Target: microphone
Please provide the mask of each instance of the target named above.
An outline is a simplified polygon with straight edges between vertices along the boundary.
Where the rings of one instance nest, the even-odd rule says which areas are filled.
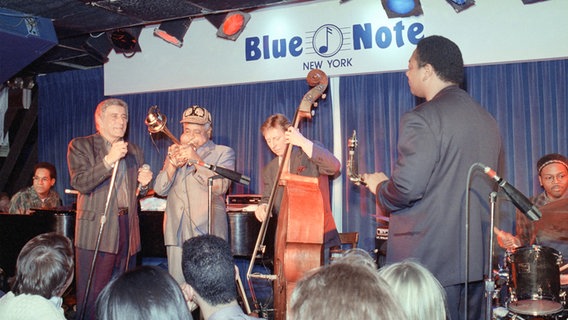
[[[187,161],[192,164],[196,164],[215,172],[224,177],[231,180],[245,185],[249,185],[250,181],[250,177],[244,175],[232,170],[205,163],[201,161],[192,160]]]
[[[151,171],[151,169],[150,165],[145,163],[141,166],[141,170],[150,171]],[[140,191],[148,189],[148,186],[144,187],[139,183],[138,186],[138,190]]]
[[[525,196],[518,190],[511,185],[505,180],[498,176],[494,170],[487,166],[481,164],[486,174],[497,182],[511,200],[516,207],[527,216],[530,220],[535,221],[540,219],[542,215],[538,208]]]
[[[78,195],[79,193],[79,191],[70,189],[66,189],[64,190],[65,194],[71,194]]]

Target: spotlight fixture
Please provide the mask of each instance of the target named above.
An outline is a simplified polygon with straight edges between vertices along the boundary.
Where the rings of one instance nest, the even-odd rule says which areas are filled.
[[[81,47],[95,59],[103,64],[109,61],[108,56],[111,50],[112,50],[112,46],[108,38],[105,33],[101,33],[96,36],[90,35],[89,39]]]
[[[227,14],[224,20],[218,29],[217,36],[223,38],[235,41],[239,36],[242,32],[250,19],[250,14],[240,11],[235,11]]]
[[[153,35],[158,37],[169,43],[178,47],[182,47],[183,43],[183,39],[191,23],[191,18],[186,18],[182,19],[162,22],[158,28],[154,29]]]
[[[467,9],[475,4],[475,0],[446,0],[454,9],[456,12],[457,13],[458,13],[466,9]]]
[[[419,16],[423,14],[421,6],[420,0],[381,0],[384,9],[386,13],[388,18],[395,18],[415,16]]]
[[[522,0],[523,4],[531,4],[539,2],[548,1],[546,0]]]
[[[139,45],[138,38],[142,28],[140,27],[132,27],[130,28],[123,28],[108,32],[107,35],[116,53],[131,54],[142,51]]]

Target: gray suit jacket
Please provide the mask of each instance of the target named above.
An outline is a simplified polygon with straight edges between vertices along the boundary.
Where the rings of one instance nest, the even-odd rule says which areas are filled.
[[[442,90],[430,101],[422,104],[402,116],[399,135],[398,158],[390,179],[377,187],[377,200],[384,209],[391,211],[387,252],[387,264],[413,257],[426,266],[439,280],[443,286],[465,283],[466,196],[470,194],[469,249],[469,281],[482,280],[488,246],[485,241],[489,236],[489,196],[496,186],[481,170],[473,170],[469,192],[466,186],[468,172],[474,163],[482,163],[499,171],[501,152],[501,138],[495,119],[465,92],[456,86],[451,86]]]
[[[99,133],[88,136],[76,138],[69,143],[67,156],[71,182],[71,186],[80,192],[77,198],[77,211],[75,231],[75,247],[94,251],[100,228],[100,218],[104,213],[113,170],[105,167],[103,159],[107,152],[104,139]],[[138,170],[144,163],[143,153],[139,147],[129,142],[127,155],[122,160],[126,165],[126,171],[125,175],[128,187],[127,194],[129,201],[128,209],[129,213],[130,236],[129,253],[133,255],[140,250],[140,238],[137,199],[136,194],[138,184],[137,180]],[[118,247],[119,227],[118,223],[116,193],[113,193],[110,203],[110,208],[101,238],[100,251],[104,252],[117,253]]]
[[[165,245],[181,246],[185,240],[198,235],[208,233],[208,205],[208,178],[217,174],[210,170],[199,166],[193,165],[178,168],[171,180],[167,177],[167,173],[164,169],[157,175],[154,186],[154,191],[161,196],[167,196],[164,226]],[[225,195],[230,185],[230,180],[223,178],[220,188],[212,187],[212,211],[214,215],[214,234],[228,240],[228,224],[226,212]],[[210,140],[196,151],[205,163],[233,170],[235,166],[235,152],[229,147],[215,144]]]

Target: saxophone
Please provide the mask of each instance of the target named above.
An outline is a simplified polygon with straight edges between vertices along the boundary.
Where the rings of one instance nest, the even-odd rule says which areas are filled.
[[[353,134],[347,141],[348,154],[347,165],[347,171],[349,179],[356,185],[360,185],[365,186],[366,184],[361,176],[358,172],[358,158],[357,151],[358,141],[356,136],[356,132],[357,131],[353,130]]]

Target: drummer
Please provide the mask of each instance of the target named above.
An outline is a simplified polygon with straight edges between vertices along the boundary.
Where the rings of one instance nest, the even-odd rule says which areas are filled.
[[[537,165],[539,183],[545,191],[529,199],[539,208],[543,215],[541,220],[546,220],[547,212],[550,216],[552,211],[557,212],[561,209],[568,215],[568,160],[565,156],[555,153],[544,156],[538,160]],[[568,238],[559,238],[553,235],[548,235],[535,229],[535,224],[524,215],[517,210],[516,219],[516,236],[496,228],[494,229],[499,245],[505,249],[512,250],[518,247],[535,244],[552,248],[563,254],[564,265],[568,259]],[[568,285],[568,273],[561,275],[561,285]],[[563,208],[556,208],[560,205]]]

